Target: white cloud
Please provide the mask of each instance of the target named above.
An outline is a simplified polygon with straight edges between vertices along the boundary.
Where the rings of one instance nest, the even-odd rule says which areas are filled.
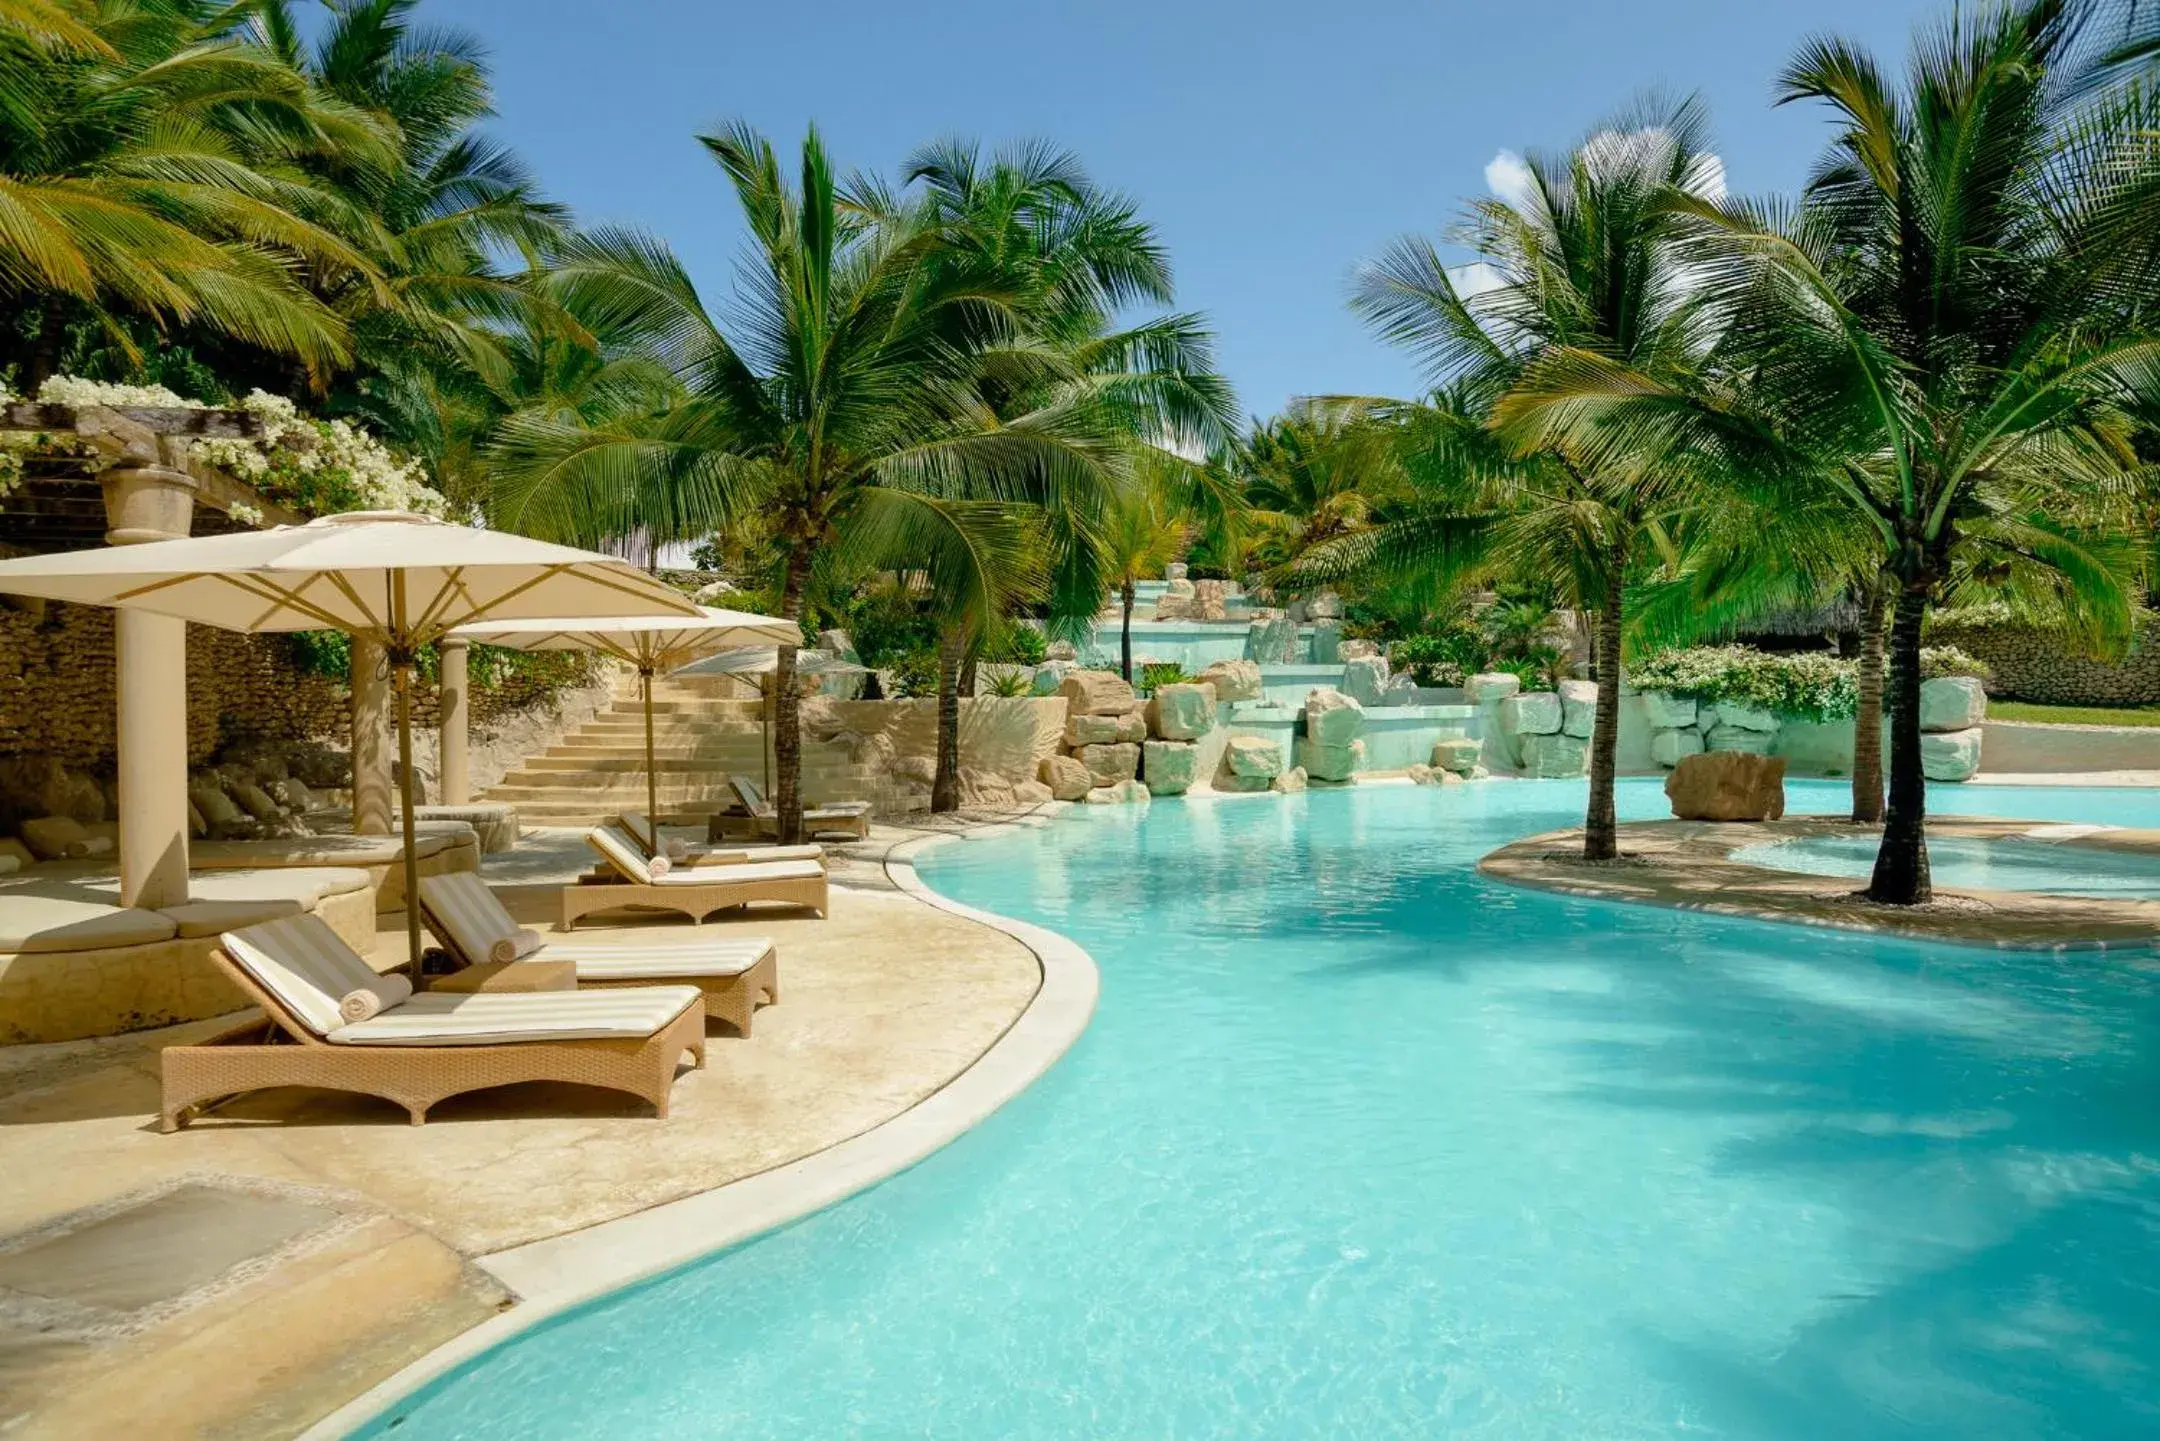
[[[1487,186],[1495,195],[1509,204],[1519,208],[1528,200],[1533,188],[1532,176],[1522,157],[1514,151],[1502,149],[1485,166],[1484,175]]]
[[[1449,271],[1449,277],[1459,295],[1465,299],[1500,288],[1505,282],[1501,273],[1492,265],[1482,260]]]

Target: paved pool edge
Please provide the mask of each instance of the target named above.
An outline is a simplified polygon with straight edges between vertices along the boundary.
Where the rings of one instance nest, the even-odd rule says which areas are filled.
[[[974,1063],[914,1106],[869,1130],[806,1157],[726,1185],[591,1227],[474,1259],[520,1298],[518,1306],[462,1334],[327,1415],[300,1433],[299,1441],[340,1441],[393,1406],[474,1358],[553,1317],[831,1207],[917,1164],[986,1120],[1047,1072],[1079,1038],[1093,1017],[1100,974],[1087,951],[1057,932],[951,901],[929,888],[915,869],[915,858],[941,845],[964,843],[1050,822],[1039,815],[962,832],[918,837],[895,846],[884,859],[885,873],[899,890],[928,906],[986,925],[1018,941],[1035,955],[1042,983],[1026,1008]]]

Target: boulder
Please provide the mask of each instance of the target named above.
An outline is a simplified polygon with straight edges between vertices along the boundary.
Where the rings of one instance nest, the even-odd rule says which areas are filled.
[[[1305,612],[1308,620],[1341,619],[1344,615],[1344,605],[1341,597],[1331,590],[1324,590],[1308,598],[1305,603]]]
[[[279,819],[281,810],[276,801],[261,787],[249,782],[242,782],[228,785],[227,789],[233,800],[249,815],[258,821],[267,822]]]
[[[1957,732],[1979,726],[1985,720],[1987,699],[1981,683],[1972,677],[1954,676],[1925,680],[1920,687],[1920,722],[1923,732]]]
[[[1181,578],[1169,581],[1162,595],[1157,599],[1154,610],[1155,618],[1162,620],[1189,618],[1196,596],[1194,583],[1187,579]]]
[[[1281,773],[1283,766],[1283,755],[1277,743],[1265,737],[1238,735],[1229,738],[1224,753],[1224,764],[1230,774],[1244,778],[1265,781]]]
[[[1328,665],[1344,660],[1341,620],[1325,618],[1313,622],[1311,626],[1311,662],[1316,665]]]
[[[1172,683],[1157,687],[1146,709],[1147,730],[1154,736],[1165,740],[1190,741],[1206,735],[1216,725],[1216,693],[1206,684]]]
[[[1287,794],[1303,793],[1307,788],[1307,772],[1301,767],[1294,767],[1277,775],[1270,784],[1270,789],[1278,793]]]
[[[20,839],[39,860],[80,859],[91,855],[90,838],[81,823],[68,816],[54,815],[26,820],[21,824]]]
[[[1064,744],[1073,748],[1094,744],[1116,743],[1121,737],[1122,717],[1109,715],[1073,714],[1068,716],[1064,732]]]
[[[1341,691],[1363,706],[1377,706],[1381,703],[1389,677],[1389,661],[1383,656],[1376,655],[1351,660],[1344,663],[1340,686]]]
[[[207,822],[198,808],[191,801],[187,806],[187,813],[190,838],[202,839],[207,837],[208,827]]]
[[[1380,647],[1373,641],[1361,639],[1340,640],[1336,659],[1345,662],[1381,654]]]
[[[1038,781],[1023,780],[1012,784],[1013,801],[1017,806],[1032,807],[1048,803],[1054,799],[1053,793],[1050,787]]]
[[[999,772],[970,768],[961,768],[959,776],[962,804],[981,809],[1010,809],[1015,803],[1012,782]]]
[[[934,757],[917,755],[899,758],[891,768],[892,773],[899,781],[927,787],[934,785],[936,777],[936,762]]]
[[[1344,744],[1323,744],[1308,739],[1299,743],[1298,751],[1302,773],[1316,779],[1339,782],[1349,781],[1364,768],[1366,749],[1362,739],[1353,739]]]
[[[1298,632],[1297,625],[1279,611],[1265,611],[1256,615],[1249,624],[1244,658],[1263,665],[1289,663],[1297,658]]]
[[[204,818],[207,834],[217,836],[240,824],[246,816],[224,790],[213,783],[206,780],[190,785],[188,793],[189,800]]]
[[[1571,778],[1585,774],[1589,742],[1583,738],[1562,733],[1534,733],[1521,736],[1521,767],[1524,774],[1534,778]]]
[[[817,648],[839,659],[852,663],[860,663],[860,656],[853,643],[850,633],[843,629],[833,628],[820,631],[816,634]]]
[[[1045,663],[1077,663],[1079,658],[1077,647],[1069,640],[1058,639],[1048,642],[1045,649]]]
[[[1413,784],[1427,786],[1440,784],[1439,777],[1448,773],[1441,771],[1437,771],[1431,766],[1420,763],[1415,763],[1405,769],[1405,775]]]
[[[1769,754],[1775,737],[1772,733],[1720,724],[1702,733],[1705,752],[1731,753]]]
[[[1471,704],[1482,704],[1488,701],[1501,701],[1518,693],[1522,687],[1520,677],[1509,673],[1481,673],[1467,677],[1464,686],[1466,698]]]
[[[1084,798],[1085,803],[1093,805],[1145,805],[1152,799],[1147,787],[1130,778],[1112,784],[1091,789]]]
[[[1144,705],[1136,705],[1135,709],[1117,717],[1117,741],[1141,745],[1148,737],[1148,713]]]
[[[1418,703],[1418,686],[1414,677],[1406,673],[1391,675],[1383,690],[1380,704],[1388,707],[1410,706]]]
[[[1510,695],[1501,700],[1499,707],[1499,722],[1503,732],[1515,736],[1554,734],[1561,732],[1564,714],[1560,696],[1553,692],[1532,692]]]
[[[1116,673],[1096,670],[1075,670],[1064,677],[1056,692],[1068,701],[1068,715],[1094,714],[1099,715],[1121,715],[1134,709],[1137,699],[1129,683]]]
[[[1199,621],[1223,621],[1227,612],[1225,583],[1217,578],[1194,581],[1194,597],[1188,608],[1188,618]]]
[[[1969,781],[1980,769],[1983,730],[1977,726],[1960,731],[1924,733],[1920,739],[1922,768],[1926,779],[1947,782]]]
[[[1164,574],[1166,581],[1174,583],[1186,581],[1189,574],[1189,564],[1185,562],[1169,562],[1165,568]]]
[[[1039,782],[1045,786],[1052,797],[1063,802],[1082,799],[1093,786],[1093,779],[1086,766],[1071,756],[1058,755],[1044,758],[1038,768]]]
[[[1143,747],[1142,775],[1148,790],[1155,795],[1178,795],[1187,792],[1197,780],[1198,748],[1189,742],[1174,740],[1149,740]]]
[[[351,767],[349,754],[316,743],[305,743],[288,750],[288,764],[292,774],[313,788],[341,788],[350,785]]]
[[[1431,765],[1441,770],[1465,776],[1478,765],[1483,753],[1482,741],[1468,738],[1447,738],[1435,742],[1431,757]]]
[[[1308,693],[1305,704],[1304,731],[1306,739],[1318,745],[1334,747],[1347,746],[1362,733],[1364,722],[1363,707],[1353,698],[1330,688],[1317,688]]]
[[[1754,707],[1732,702],[1717,702],[1713,708],[1716,716],[1716,726],[1773,734],[1779,729],[1780,721],[1774,713]]]
[[[1561,730],[1564,734],[1580,738],[1590,738],[1594,728],[1598,691],[1596,683],[1590,681],[1569,679],[1560,681],[1557,692],[1562,708],[1563,716]]]
[[[1654,734],[1651,741],[1651,755],[1654,763],[1670,770],[1686,757],[1703,753],[1704,745],[1701,733],[1691,727],[1660,730]]]
[[[1694,726],[1697,721],[1698,707],[1695,699],[1661,691],[1641,692],[1641,698],[1645,720],[1654,729],[1676,729]]]
[[[1035,669],[1031,688],[1034,695],[1041,696],[1059,694],[1066,679],[1078,670],[1077,662],[1069,659],[1051,659]]]
[[[1086,768],[1096,788],[1136,779],[1141,757],[1141,747],[1136,743],[1090,744],[1075,751],[1075,758]]]
[[[289,776],[284,779],[273,783],[265,789],[285,809],[299,814],[315,809],[315,798],[306,783],[297,777]]]
[[[1757,821],[1781,819],[1785,808],[1783,783],[1786,766],[1785,758],[1732,751],[1702,753],[1682,758],[1666,780],[1665,787],[1673,815],[1681,819],[1720,821]]]
[[[1199,682],[1212,686],[1216,701],[1222,705],[1261,699],[1263,694],[1262,677],[1257,663],[1247,660],[1219,660],[1209,665],[1198,677]]]

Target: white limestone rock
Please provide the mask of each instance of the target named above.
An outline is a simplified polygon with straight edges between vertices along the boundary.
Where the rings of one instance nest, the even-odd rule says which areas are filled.
[[[1324,590],[1305,600],[1305,612],[1308,620],[1341,619],[1344,614],[1344,605],[1339,595],[1330,590]]]
[[[1703,733],[1703,748],[1707,753],[1740,752],[1758,755],[1768,755],[1774,742],[1774,734],[1759,730],[1718,724]]]
[[[1075,670],[1064,677],[1057,692],[1068,701],[1068,715],[1121,715],[1135,708],[1137,699],[1129,683],[1113,671]]]
[[[1085,803],[1092,805],[1147,805],[1152,797],[1147,787],[1132,779],[1126,779],[1112,784],[1091,789],[1084,798]]]
[[[1050,663],[1077,663],[1079,658],[1076,646],[1070,640],[1057,639],[1048,642],[1045,649],[1045,662]]]
[[[1921,736],[1921,756],[1923,773],[1927,779],[1944,782],[1962,782],[1971,780],[1981,767],[1983,730],[1976,726],[1961,731],[1926,733]]]
[[[1224,764],[1229,773],[1236,776],[1264,781],[1271,779],[1283,771],[1283,754],[1277,743],[1265,737],[1238,735],[1229,738],[1224,752]]]
[[[1334,664],[1347,658],[1343,655],[1342,624],[1340,620],[1332,618],[1323,618],[1313,622],[1311,626],[1311,663],[1318,665]]]
[[[1471,704],[1482,704],[1489,701],[1502,701],[1517,694],[1521,688],[1521,678],[1509,673],[1480,673],[1467,678],[1464,686],[1466,697]]]
[[[1525,736],[1561,733],[1564,715],[1561,697],[1555,692],[1531,692],[1509,695],[1500,702],[1499,717],[1503,730],[1511,734]]]
[[[1197,678],[1200,682],[1213,687],[1216,700],[1221,705],[1260,699],[1264,693],[1261,673],[1258,664],[1249,660],[1220,660],[1210,664]]]
[[[1303,773],[1313,779],[1340,782],[1352,780],[1365,766],[1366,747],[1362,739],[1354,739],[1344,744],[1323,744],[1308,739],[1298,743],[1298,753]]]
[[[1350,696],[1331,688],[1317,688],[1308,693],[1305,704],[1305,737],[1315,744],[1333,747],[1347,746],[1361,734],[1364,726],[1364,711],[1359,702]]]
[[[1659,730],[1652,736],[1651,753],[1654,762],[1665,769],[1673,769],[1687,756],[1700,754],[1705,750],[1701,733],[1692,727]]]
[[[1289,663],[1297,658],[1298,629],[1295,623],[1278,611],[1267,611],[1256,615],[1249,624],[1244,658],[1263,665]]]
[[[1414,677],[1406,673],[1390,675],[1379,702],[1383,706],[1394,707],[1416,705],[1418,700],[1418,687]]]
[[[1694,699],[1662,691],[1647,691],[1640,695],[1646,721],[1655,730],[1679,729],[1696,726],[1699,707]]]
[[[1060,801],[1072,801],[1082,799],[1094,785],[1093,778],[1085,765],[1071,756],[1058,755],[1044,758],[1038,768],[1038,782],[1047,787],[1050,796]]]
[[[1585,773],[1589,742],[1579,737],[1560,733],[1533,733],[1522,736],[1522,767],[1525,774],[1535,778],[1571,778]]]
[[[1157,687],[1146,708],[1146,726],[1151,735],[1165,740],[1190,741],[1206,735],[1216,725],[1216,692],[1206,684],[1172,683]]]
[[[1438,769],[1460,775],[1467,775],[1478,766],[1483,754],[1483,744],[1479,740],[1467,738],[1448,738],[1435,742],[1431,757],[1431,764]]]
[[[1024,780],[1012,784],[1012,792],[1014,803],[1019,806],[1030,807],[1038,806],[1049,802],[1055,798],[1050,787],[1038,781]]]
[[[1075,751],[1074,755],[1087,770],[1095,787],[1108,786],[1137,778],[1142,749],[1137,743],[1121,743],[1088,745]]]
[[[1717,702],[1714,707],[1717,726],[1769,734],[1774,734],[1780,727],[1780,720],[1773,712],[1733,702]]]
[[[1271,783],[1270,789],[1277,793],[1286,794],[1303,793],[1307,788],[1307,773],[1302,767],[1294,767],[1277,775]]]
[[[1439,778],[1449,773],[1442,771],[1436,771],[1433,767],[1420,763],[1415,763],[1405,769],[1406,777],[1415,785],[1428,786],[1440,784]]]
[[[1122,717],[1111,715],[1073,714],[1068,716],[1063,736],[1065,745],[1074,749],[1089,745],[1114,743],[1121,739]]]
[[[1381,704],[1389,677],[1389,662],[1384,656],[1376,655],[1351,660],[1344,663],[1339,689],[1363,706],[1376,706]]]
[[[1149,791],[1155,795],[1179,795],[1188,791],[1197,780],[1198,748],[1189,742],[1173,740],[1149,740],[1143,747],[1142,776]]]
[[[1557,693],[1562,707],[1563,715],[1561,730],[1566,735],[1587,739],[1593,733],[1598,695],[1597,683],[1585,680],[1567,679],[1559,682]]]
[[[1920,722],[1923,732],[1959,732],[1979,726],[1985,720],[1987,699],[1982,683],[1973,677],[1955,676],[1925,680],[1920,687]]]
[[[1345,662],[1377,655],[1381,653],[1378,645],[1373,641],[1361,639],[1340,640],[1335,659]],[[1316,664],[1324,663],[1316,660]]]

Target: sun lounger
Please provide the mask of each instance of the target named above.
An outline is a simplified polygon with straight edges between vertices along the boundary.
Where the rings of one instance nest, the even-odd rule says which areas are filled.
[[[744,1037],[751,1034],[753,1012],[759,1003],[778,1002],[777,954],[770,938],[757,936],[683,936],[678,933],[664,940],[610,946],[557,940],[529,950],[520,958],[574,962],[579,989],[660,984],[694,984],[703,995],[707,1014],[731,1023]],[[521,929],[486,884],[476,875],[461,873],[423,879],[421,886],[422,914],[429,929],[464,966],[488,963],[499,942],[508,941],[515,951]]]
[[[825,916],[828,904],[828,884],[824,864],[814,859],[755,861],[708,867],[669,868],[661,875],[616,828],[605,826],[587,831],[585,840],[604,860],[617,878],[611,883],[570,885],[562,889],[559,929],[567,933],[584,914],[629,907],[644,907],[678,911],[696,922],[716,910],[767,901],[806,906]]]
[[[824,847],[816,844],[785,846],[716,846],[708,844],[687,845],[684,858],[670,857],[673,864],[714,865],[769,860],[825,859]],[[620,814],[613,825],[648,860],[661,854],[661,841],[654,823],[643,812],[627,811]]]
[[[804,834],[841,833],[860,839],[867,839],[870,823],[871,803],[866,801],[845,801],[804,808],[803,818]],[[746,776],[733,775],[729,782],[743,809],[740,815],[725,813],[716,818],[724,824],[732,820],[755,827],[761,833],[778,834],[778,812],[756,782]]]
[[[340,1000],[382,981],[320,918],[301,914],[226,933],[213,959],[267,1016],[198,1045],[167,1047],[162,1054],[161,1132],[179,1130],[195,1107],[226,1096],[280,1086],[316,1087],[381,1096],[406,1107],[415,1126],[440,1099],[465,1092],[526,1081],[569,1082],[628,1092],[649,1101],[664,1118],[679,1059],[687,1050],[700,1067],[706,1054],[701,994],[690,986],[513,994],[415,994],[364,1020],[346,1021]]]

